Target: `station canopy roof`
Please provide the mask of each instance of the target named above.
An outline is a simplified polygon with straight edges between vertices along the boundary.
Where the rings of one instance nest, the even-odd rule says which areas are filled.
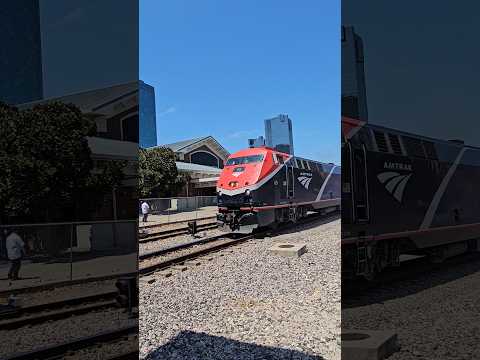
[[[204,136],[206,137],[201,137],[163,145],[162,146],[170,148],[173,152],[178,153],[188,153],[204,145],[212,149],[219,157],[225,161],[229,156],[230,154],[216,139],[211,136]]]
[[[177,169],[181,172],[189,172],[209,174],[213,174],[213,175],[221,173],[222,169],[217,168],[208,166],[191,163],[181,162],[176,162]]]

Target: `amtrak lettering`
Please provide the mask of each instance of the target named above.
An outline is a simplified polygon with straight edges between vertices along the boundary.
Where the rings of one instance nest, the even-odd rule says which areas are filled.
[[[398,163],[388,162],[384,162],[384,169],[395,170],[401,170],[408,171],[412,171],[412,165],[410,164]]]

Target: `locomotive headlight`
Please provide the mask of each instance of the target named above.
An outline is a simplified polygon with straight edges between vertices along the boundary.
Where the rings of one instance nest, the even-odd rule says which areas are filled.
[[[249,189],[248,188],[245,192],[245,194],[246,196],[250,196],[251,193]]]

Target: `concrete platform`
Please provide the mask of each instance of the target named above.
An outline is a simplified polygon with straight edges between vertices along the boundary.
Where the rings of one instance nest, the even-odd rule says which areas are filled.
[[[343,330],[341,336],[341,360],[381,360],[386,358],[398,350],[397,339],[397,334],[392,331],[350,330]]]
[[[152,215],[154,214],[148,216],[148,221],[145,223],[142,222],[142,215],[139,216],[139,227],[140,229],[145,226],[154,225],[159,225],[182,221],[183,222],[191,221],[206,217],[215,217],[218,211],[218,206],[209,206],[200,208],[190,211],[166,213],[161,215]],[[203,222],[212,222],[212,219],[208,220]],[[183,226],[187,226],[184,223]]]
[[[268,250],[277,255],[292,257],[299,257],[303,254],[307,252],[307,248],[305,243],[296,243],[280,242],[282,243],[277,243],[272,247]]]

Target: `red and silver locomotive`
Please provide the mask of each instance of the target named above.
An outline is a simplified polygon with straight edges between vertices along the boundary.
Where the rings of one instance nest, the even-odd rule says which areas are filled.
[[[231,155],[225,165],[217,184],[217,191],[219,212],[217,218],[219,226],[228,226],[233,231],[250,231],[258,227],[275,226],[280,223],[288,221],[294,221],[306,215],[308,211],[326,212],[339,209],[340,205],[340,197],[341,167],[330,163],[328,164],[297,157],[266,147],[244,149]]]

